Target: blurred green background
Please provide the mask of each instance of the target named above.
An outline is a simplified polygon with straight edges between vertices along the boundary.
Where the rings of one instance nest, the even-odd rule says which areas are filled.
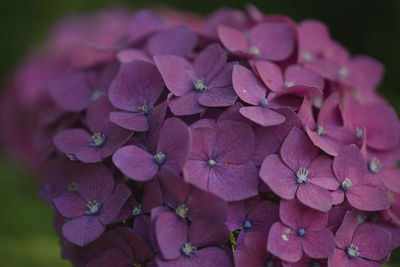
[[[386,67],[385,79],[379,90],[400,112],[399,78],[400,74],[400,1],[396,0],[375,1],[347,0],[326,1],[316,0],[291,1],[287,0],[273,1],[251,1],[265,13],[279,13],[288,15],[298,21],[308,18],[320,19],[326,23],[331,31],[331,35],[345,46],[354,54],[367,54],[381,61]],[[70,266],[68,262],[60,260],[60,251],[57,238],[53,229],[51,208],[43,203],[36,195],[36,186],[31,174],[26,171],[16,162],[6,158],[0,149],[0,266],[8,267],[19,266],[47,267]],[[162,1],[142,0],[138,1],[82,0],[57,1],[51,0],[0,0],[0,83],[3,85],[6,77],[29,47],[41,43],[55,21],[63,16],[76,12],[85,12],[116,4],[122,4],[133,8],[147,7],[159,3],[186,10],[196,11],[206,15],[216,8],[226,6],[242,9],[246,1],[224,0],[203,0],[199,1],[177,0]],[[391,267],[400,266],[400,250],[393,253],[391,262],[385,265]]]

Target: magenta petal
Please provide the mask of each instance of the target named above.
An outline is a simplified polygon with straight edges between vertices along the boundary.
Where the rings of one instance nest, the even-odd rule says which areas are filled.
[[[229,239],[229,231],[225,224],[225,223],[212,220],[208,218],[198,218],[192,222],[190,226],[188,235],[188,239],[194,247],[216,246],[220,246],[226,243]]]
[[[275,193],[282,198],[287,199],[294,199],[295,195],[298,185],[296,181],[296,177],[294,172],[287,167],[277,155],[271,155],[266,158],[262,164],[259,174],[261,178],[271,189]]]
[[[159,70],[168,89],[176,96],[182,96],[186,94],[191,90],[194,90],[194,82],[196,78],[192,65],[184,58],[177,56],[169,55],[164,56],[158,56],[154,57],[154,60],[158,69]]]
[[[302,53],[306,52],[314,54],[321,53],[331,39],[328,27],[320,21],[314,20],[304,20],[298,25],[299,41],[299,45]]]
[[[332,165],[333,161],[329,158],[326,156],[320,155],[322,156],[319,156],[313,161],[309,167],[309,172],[308,177],[310,181],[310,183],[317,185],[323,188],[331,190],[335,190],[338,188],[339,184],[334,174],[332,169]]]
[[[62,77],[57,79],[53,81],[49,84],[49,91],[51,95],[59,106],[64,109],[70,111],[75,111],[75,112],[84,110],[88,106],[92,92],[92,90],[89,83],[88,76],[85,72],[75,72]]]
[[[201,93],[194,91],[180,97],[174,97],[170,99],[169,98],[168,105],[174,115],[178,116],[189,115],[197,114],[205,110],[207,108],[199,104],[199,99],[201,95]]]
[[[310,183],[300,184],[296,195],[299,201],[303,204],[309,207],[320,211],[327,212],[331,209],[333,200],[331,195],[328,190],[321,187],[317,185]]]
[[[261,58],[274,61],[279,61],[283,60],[287,58],[291,55],[294,50],[295,44],[294,37],[291,30],[289,26],[283,23],[267,22],[263,22],[265,23],[260,23],[250,29],[249,38],[251,45],[256,47],[259,49]]]
[[[329,266],[350,266],[349,263],[355,259],[349,259],[347,253],[341,249],[335,248],[334,253],[331,257],[328,258],[328,262]],[[378,267],[379,265],[375,266],[374,267]],[[368,267],[372,267],[373,266],[366,266]],[[363,266],[365,265],[361,265],[359,266]]]
[[[366,223],[359,226],[354,235],[352,242],[354,245],[358,246],[360,252],[360,256],[367,259],[377,261],[384,259],[389,253],[391,248],[391,233],[375,224]]]
[[[191,263],[193,267],[202,267],[221,266],[232,267],[233,265],[230,258],[229,258],[227,254],[223,249],[216,247],[207,247],[199,250],[195,252],[191,258]]]
[[[232,80],[234,89],[236,93],[240,98],[247,103],[254,105],[259,105],[261,100],[266,99],[266,89],[264,85],[258,80],[251,70],[247,69],[247,68],[240,65],[236,65],[233,67]]]
[[[359,148],[355,145],[349,145],[340,150],[338,154],[334,159],[333,164],[333,170],[340,183],[347,178],[351,181],[353,185],[359,183],[357,182],[362,181],[366,174],[366,163],[361,154]]]
[[[286,226],[279,222],[277,222],[272,225],[268,237],[267,246],[267,250],[278,257],[285,261],[292,262],[296,262],[300,260],[303,254],[302,246],[301,241],[294,230]]]
[[[217,127],[217,141],[213,148],[214,160],[218,163],[222,164],[227,163],[242,163],[248,160],[252,154],[253,149],[254,145],[254,135],[250,126],[239,122],[229,121],[224,121],[218,122]]]
[[[137,181],[147,181],[153,178],[157,172],[159,167],[155,161],[154,156],[150,154],[141,148],[131,145],[123,147],[116,151],[113,157],[113,162],[121,172],[130,178]]]
[[[209,107],[225,107],[230,106],[234,104],[237,98],[237,96],[232,86],[226,86],[228,87],[215,88],[211,88],[200,95],[199,102],[201,105]]]
[[[178,258],[181,254],[180,250],[187,240],[188,226],[186,220],[180,218],[171,212],[162,212],[157,218],[155,224],[156,237],[160,251],[164,258],[168,260]]]
[[[84,216],[67,221],[63,226],[62,229],[63,236],[73,243],[79,246],[84,246],[98,238],[104,232],[105,228],[100,222],[96,216],[90,216],[84,215]]]
[[[191,188],[190,184],[184,182],[181,176],[177,175],[164,171],[159,173],[159,179],[161,186],[162,192],[163,202],[172,208],[177,208],[181,204],[186,203],[189,193],[190,195]],[[158,179],[152,179],[149,183],[152,181]]]
[[[390,202],[387,193],[381,188],[375,185],[369,184],[358,184],[353,186],[352,186],[348,192],[346,192],[346,197],[350,204],[354,207],[360,210],[371,211],[377,211],[386,209],[390,207]]]
[[[282,199],[280,202],[279,211],[280,218],[282,222],[283,223],[288,226],[294,229],[298,229],[300,227],[304,227],[303,222],[303,218],[305,213],[308,209],[308,208],[300,203],[299,201],[295,200],[286,200]],[[309,209],[309,210],[314,211],[313,212],[318,214],[320,212],[313,210]],[[307,226],[309,225],[304,225]]]
[[[294,127],[283,143],[281,149],[281,156],[283,161],[296,173],[300,168],[308,168],[313,160],[317,157],[319,153],[318,148],[314,146],[310,140],[304,133],[304,132]]]
[[[195,59],[193,63],[193,67],[197,78],[205,79],[206,84],[221,70],[225,64],[227,60],[227,56],[226,52],[222,49],[220,45],[215,43],[208,46],[202,51],[198,55]]]
[[[130,25],[128,34],[129,34],[130,41],[139,41],[143,38],[154,32],[163,28],[164,26],[164,22],[158,16],[147,10],[143,10],[136,13]]]
[[[209,88],[218,88],[222,87],[231,86],[232,84],[232,74],[234,66],[238,64],[238,62],[232,61],[233,62],[229,62],[223,66],[223,67],[213,78],[210,82],[209,84]]]
[[[384,73],[384,68],[382,64],[376,60],[372,58],[365,56],[356,56],[351,59],[349,66],[349,71],[351,74],[349,78],[350,82],[355,85],[359,88],[364,89],[374,90],[381,81]]]
[[[87,201],[86,201],[78,194],[73,194],[69,195],[60,197],[54,199],[53,202],[57,210],[63,217],[72,218],[78,217],[84,215],[87,209]]]
[[[281,124],[285,121],[285,117],[278,113],[272,110],[267,107],[255,106],[251,106],[253,107],[243,107],[239,110],[242,115],[252,121],[260,125],[265,127],[269,126],[273,126]]]
[[[219,165],[213,166],[210,170],[209,175],[208,186],[208,190],[213,193],[227,201],[233,201],[240,200],[255,196],[257,194],[258,180],[257,170],[254,164],[250,161],[243,164],[235,164]]]
[[[248,219],[253,223],[253,227],[248,231],[263,232],[268,233],[269,230],[273,223],[279,221],[279,209],[278,205],[270,201],[259,201],[253,208],[248,215]]]
[[[168,118],[164,123],[160,131],[160,137],[158,145],[157,152],[161,152],[165,154],[165,161],[160,167],[169,171],[176,174],[179,174],[183,168],[189,154],[191,140],[188,127],[184,122],[179,119],[175,118]]]
[[[147,62],[152,63],[152,60],[142,51],[137,49],[131,48],[127,48],[129,49],[120,50],[122,51],[118,52],[116,56],[118,60],[122,63],[127,63],[131,62],[135,60],[138,60]]]
[[[354,234],[359,225],[364,221],[360,220],[359,220],[358,216],[355,212],[347,211],[341,225],[337,231],[335,235],[335,240],[336,246],[344,250],[348,248],[351,244],[353,237]]]
[[[188,27],[184,25],[178,26],[160,31],[152,36],[149,40],[147,44],[147,49],[149,53],[153,56],[164,55],[174,55],[185,56],[189,54],[195,47],[197,43],[197,37]]]
[[[213,127],[197,127],[191,130],[192,139],[191,137],[192,141],[190,153],[189,158],[192,159],[197,159],[206,161],[211,158],[213,149],[214,149],[216,141],[216,129]]]
[[[327,224],[329,216],[329,214],[324,212],[318,211],[314,209],[312,209],[306,208],[302,214],[302,219],[301,226],[302,226],[308,231],[319,231],[325,228]]]
[[[149,126],[148,123],[146,116],[145,116],[140,113],[115,112],[111,112],[113,113],[110,113],[110,120],[114,123],[121,127],[134,131],[137,131],[142,132],[147,131]]]
[[[255,137],[255,143],[252,157],[252,161],[259,167],[267,156],[276,153],[279,149],[281,145],[281,141],[278,135],[275,130],[268,127],[257,126],[253,128],[253,130]]]
[[[171,260],[167,260],[163,258],[162,257],[161,255],[157,255],[155,259],[155,260],[157,264],[156,266],[163,267],[184,267],[193,266],[186,257],[182,255],[179,257],[175,259]]]
[[[315,72],[300,65],[292,65],[288,67],[287,67],[285,71],[285,82],[292,83],[295,85],[305,86],[310,87],[317,88],[321,90],[324,88],[324,78]]]
[[[345,195],[343,191],[339,187],[337,190],[333,191],[331,191],[331,195],[333,200],[332,204],[335,205],[337,205],[343,203]]]
[[[239,31],[234,28],[223,25],[219,25],[217,29],[219,38],[222,43],[229,51],[233,53],[241,51],[248,52],[249,48],[247,41],[243,33]]]
[[[85,150],[90,148],[89,144],[93,141],[89,133],[83,129],[77,128],[71,128],[73,129],[68,129],[61,132],[54,136],[53,141],[57,149],[64,153],[68,155],[72,155],[80,151]]]
[[[305,234],[302,243],[305,254],[306,254],[312,258],[319,259],[327,258],[334,254],[335,247],[334,238],[332,232],[326,229],[319,232],[310,231]]]
[[[400,171],[398,168],[392,167],[394,168],[382,168],[380,169],[378,174],[380,178],[386,187],[391,190],[391,191],[400,193]]]
[[[116,184],[115,188],[113,193],[107,201],[102,205],[102,209],[98,217],[101,222],[105,225],[106,225],[112,222],[118,214],[124,204],[130,195],[131,193],[130,189],[124,184]]]
[[[193,188],[190,194],[187,199],[187,204],[189,208],[188,217],[192,221],[200,217],[204,217],[211,218],[217,221],[225,222],[227,214],[227,203],[220,198],[211,193],[195,188]]]
[[[94,163],[101,162],[103,159],[101,154],[102,154],[100,149],[96,148],[89,147],[89,148],[80,151],[75,154],[76,159],[77,159],[85,163]]]
[[[274,92],[278,92],[284,89],[284,82],[283,78],[282,73],[279,67],[273,63],[268,61],[257,61],[256,64],[256,69],[265,85],[272,91]]]

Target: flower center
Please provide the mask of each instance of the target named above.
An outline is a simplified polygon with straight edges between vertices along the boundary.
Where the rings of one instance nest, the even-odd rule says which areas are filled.
[[[341,79],[345,79],[349,77],[349,69],[345,66],[343,66],[338,70],[338,74]]]
[[[134,267],[144,267],[145,265],[141,262],[137,261],[136,260],[133,264]]]
[[[314,60],[314,57],[310,52],[306,51],[302,51],[301,55],[302,55],[303,60],[306,62],[310,62]]]
[[[310,171],[305,168],[299,168],[299,169],[296,173],[297,178],[296,182],[299,184],[308,182],[310,180],[307,177],[309,173],[309,172]]]
[[[304,236],[306,232],[304,228],[299,228],[297,231],[297,235],[300,236]]]
[[[326,134],[326,130],[324,128],[320,123],[318,126],[317,124],[316,131],[319,136],[325,135]]]
[[[152,107],[145,104],[143,106],[139,106],[137,109],[141,112],[141,114],[145,116],[149,114],[152,108]]]
[[[97,132],[91,136],[92,140],[93,141],[88,144],[92,147],[99,147],[103,146],[106,140],[106,136],[104,134]]]
[[[347,247],[347,253],[349,257],[349,258],[353,258],[358,257],[360,253],[359,252],[359,248],[353,244],[352,243],[348,249]]]
[[[88,210],[86,212],[87,215],[94,215],[98,213],[101,207],[101,204],[96,200],[92,200],[94,201],[88,201],[87,206]]]
[[[132,215],[135,217],[141,215],[143,211],[142,208],[142,207],[139,203],[138,205],[134,206],[132,210]]]
[[[358,139],[362,139],[363,135],[363,129],[357,127],[356,130],[356,138]]]
[[[266,267],[274,267],[274,261],[271,259],[266,262]]]
[[[154,155],[155,161],[160,165],[164,163],[166,158],[165,154],[161,152],[158,152],[158,153]]]
[[[348,178],[344,178],[346,179],[342,182],[341,186],[342,190],[346,192],[347,191],[351,188],[352,184],[351,180]]]
[[[260,106],[265,108],[265,106],[266,108],[268,104],[268,100],[265,98],[260,101]]]
[[[381,163],[377,157],[373,157],[369,162],[368,166],[369,170],[373,173],[376,174],[378,173],[380,168],[382,167]]]
[[[182,246],[181,251],[181,252],[184,256],[189,257],[193,251],[195,251],[197,248],[193,246],[192,246],[190,242],[187,242]]]
[[[194,86],[195,90],[199,91],[200,92],[204,92],[209,88],[205,85],[204,80],[205,79],[199,79],[194,82]]]
[[[243,228],[248,229],[252,228],[253,225],[251,221],[247,220],[246,219],[243,223]]]
[[[187,217],[187,215],[189,208],[184,204],[180,204],[175,210],[175,214],[179,217],[183,219]]]
[[[251,46],[249,50],[249,53],[257,56],[260,55],[260,51],[258,47],[254,46]]]
[[[292,82],[286,81],[284,84],[284,88],[286,88],[286,89],[294,85],[294,82]]]
[[[78,184],[75,182],[71,182],[68,186],[68,191],[78,191]]]
[[[211,158],[208,160],[208,165],[211,166],[211,167],[216,165],[216,161]]]

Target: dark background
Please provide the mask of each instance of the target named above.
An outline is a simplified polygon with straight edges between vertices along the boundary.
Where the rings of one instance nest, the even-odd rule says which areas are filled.
[[[324,1],[320,0],[298,1],[281,0],[279,1],[251,1],[265,13],[279,13],[287,15],[298,21],[309,18],[319,19],[325,22],[331,30],[332,37],[340,42],[354,54],[365,54],[380,60],[386,67],[385,78],[379,90],[399,112],[400,108],[399,78],[400,74],[400,1],[396,0],[375,1],[347,0]],[[0,152],[0,265],[8,267],[19,266],[36,266],[40,267],[69,266],[67,262],[60,261],[58,241],[52,226],[52,211],[35,194],[36,187],[30,173],[22,169],[18,162],[13,162]],[[86,12],[108,6],[119,4],[136,8],[147,7],[159,3],[186,10],[196,11],[202,14],[207,14],[218,7],[227,6],[243,9],[245,1],[205,0],[172,0],[163,2],[148,0],[135,1],[85,0],[0,0],[0,84],[4,84],[4,80],[28,48],[41,43],[55,21],[62,17],[75,12]],[[400,266],[400,250],[393,253],[391,263],[385,266]]]

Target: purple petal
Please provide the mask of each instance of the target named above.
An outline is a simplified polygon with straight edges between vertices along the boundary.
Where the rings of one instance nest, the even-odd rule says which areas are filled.
[[[96,216],[90,216],[84,215],[84,216],[76,218],[66,222],[63,226],[62,229],[63,236],[73,243],[79,246],[84,246],[89,243],[101,236],[105,229],[105,226],[100,223]]]
[[[175,210],[180,204],[185,204],[189,194],[190,194],[191,188],[190,184],[184,182],[183,177],[164,171],[166,172],[160,172],[160,183],[162,187],[163,198],[163,202]]]
[[[137,181],[147,181],[153,178],[157,172],[159,168],[158,164],[155,161],[154,156],[150,154],[141,148],[131,145],[120,148],[117,150],[113,156],[113,161],[117,168],[121,170],[121,172],[130,178]]]
[[[100,221],[105,225],[106,225],[112,222],[116,217],[121,209],[123,205],[129,197],[131,193],[130,189],[124,184],[117,184],[115,187],[114,191],[110,197],[102,206],[102,210],[100,212],[99,216],[98,216]]]
[[[250,161],[243,164],[237,164],[219,165],[213,166],[210,170],[208,180],[208,190],[213,193],[227,201],[231,201],[240,200],[254,196],[257,194],[258,180],[257,170],[254,164]]]
[[[271,155],[266,158],[262,164],[259,174],[261,178],[271,189],[275,193],[282,198],[287,199],[294,199],[298,184],[297,185],[295,173],[287,167],[277,155]]]
[[[68,111],[72,111],[76,112],[84,110],[88,105],[90,101],[90,97],[92,93],[92,90],[89,83],[87,73],[83,72],[75,72],[62,77],[57,79],[53,81],[49,84],[49,91],[51,95],[58,105],[62,108]]]
[[[235,54],[236,53],[242,51],[246,52],[249,50],[249,46],[245,37],[243,33],[231,27],[223,25],[219,25],[217,29],[218,33],[218,36],[223,45],[231,52]]]
[[[68,129],[61,132],[54,136],[53,141],[57,149],[64,153],[68,156],[74,156],[74,154],[80,151],[85,150],[90,148],[89,144],[93,141],[89,133],[83,129],[77,128],[71,128],[73,129]]]
[[[72,218],[78,217],[84,215],[87,209],[87,201],[86,201],[78,194],[72,194],[65,196],[59,197],[53,200],[53,202],[57,210],[63,217]]]
[[[340,150],[338,154],[334,159],[333,164],[333,169],[336,176],[340,183],[347,178],[351,181],[353,185],[356,184],[364,178],[366,174],[366,163],[363,158],[358,147],[354,145],[349,145]]]
[[[322,156],[319,156],[313,161],[309,167],[309,172],[308,177],[310,181],[310,183],[314,184],[326,189],[333,190],[337,189],[339,185],[339,184],[334,175],[332,168],[332,163],[333,161],[329,158],[325,156],[321,155]]]
[[[337,231],[335,235],[335,240],[336,246],[344,250],[345,250],[350,246],[355,232],[358,227],[363,221],[359,219],[356,213],[349,211],[347,211],[341,225]]]
[[[254,207],[248,215],[248,220],[252,222],[254,226],[248,231],[252,231],[263,232],[268,233],[270,228],[272,224],[278,221],[279,221],[279,209],[278,205],[270,201],[259,201]]]
[[[112,193],[114,189],[114,180],[112,175],[108,169],[102,164],[98,164],[90,168],[87,168],[83,174],[78,187],[78,191],[81,196],[87,201],[92,201],[96,200],[102,204],[103,202],[107,200]]]
[[[158,69],[159,70],[168,89],[176,96],[182,96],[186,94],[191,90],[195,90],[194,87],[194,82],[196,79],[192,64],[188,62],[185,58],[177,56],[171,55],[167,55],[165,56],[155,56],[154,60]]]
[[[195,186],[204,190],[208,190],[209,178],[210,167],[207,161],[201,160],[202,161],[196,160],[188,160],[185,165],[184,170],[183,168],[183,173],[185,181]]]
[[[301,226],[302,226],[308,231],[319,231],[325,228],[327,224],[328,220],[328,213],[326,213],[312,209],[306,208],[302,214],[302,219]]]
[[[306,52],[310,53],[315,54],[321,53],[331,39],[328,27],[323,23],[319,21],[315,20],[303,20],[298,26],[299,40],[300,54]]]
[[[134,42],[135,41],[139,41],[150,34],[154,32],[163,28],[164,28],[164,22],[158,16],[147,10],[143,10],[136,13],[130,25],[128,34],[129,34],[130,41]]]
[[[221,246],[229,240],[229,232],[225,224],[221,222],[210,220],[206,218],[198,218],[191,223],[189,230],[188,239],[194,247],[217,246]]]
[[[278,257],[285,261],[290,262],[296,262],[300,260],[303,254],[301,240],[293,229],[287,227],[279,222],[275,222],[272,226],[268,236],[267,246],[267,250]]]
[[[156,220],[155,225],[156,236],[159,248],[162,255],[165,259],[170,260],[177,258],[181,255],[180,250],[187,240],[188,229],[188,225],[186,220],[177,217],[174,213],[170,212],[164,212],[157,216]]]
[[[161,152],[165,154],[165,161],[160,167],[173,173],[177,174],[181,172],[188,157],[189,153],[191,140],[188,127],[184,122],[179,119],[175,118],[168,118],[164,123],[160,131],[160,137],[158,145],[157,152]]]
[[[206,107],[200,105],[199,103],[199,99],[202,93],[194,91],[182,96],[169,99],[168,104],[169,107],[174,115],[178,116],[198,114],[206,109]]]
[[[390,253],[391,245],[390,241],[391,239],[391,233],[388,231],[376,225],[368,223],[366,223],[359,226],[354,235],[352,242],[355,245],[359,248],[360,257],[365,258],[371,260],[378,261],[383,259]]]
[[[257,165],[255,166],[261,166],[262,163],[267,156],[276,153],[279,149],[281,145],[281,142],[279,137],[275,130],[269,127],[255,126],[253,130],[255,137],[255,142],[254,149],[252,157],[252,161]]]
[[[195,188],[193,188],[187,200],[187,204],[189,208],[188,218],[193,221],[198,218],[202,217],[211,218],[217,221],[225,222],[227,214],[227,204],[225,201],[211,193]]]
[[[298,85],[311,87],[320,89],[321,91],[324,87],[324,78],[315,72],[300,65],[292,65],[288,67],[287,67],[285,71],[285,82],[289,82],[295,84],[293,85]]]
[[[106,95],[101,95],[96,101],[91,103],[87,109],[86,118],[88,125],[90,129],[93,133],[99,132],[104,134],[110,126],[110,122],[109,115],[110,117],[110,112],[116,110],[111,104],[108,99]]]
[[[330,257],[334,254],[335,247],[334,238],[332,232],[325,229],[319,232],[315,232],[311,231],[306,233],[302,241],[303,248],[305,253],[312,258],[317,259],[322,259]]]
[[[133,61],[128,63],[122,64],[120,70],[112,83],[111,83],[109,91],[109,98],[112,104],[116,107],[124,110],[138,112],[138,107],[146,105],[152,108],[163,91],[164,85],[162,78],[156,67],[152,64],[144,61]]]
[[[250,29],[249,38],[251,45],[256,47],[259,49],[261,58],[274,61],[279,61],[283,60],[287,58],[291,55],[294,50],[295,45],[294,38],[291,30],[289,26],[283,23],[267,22],[263,22],[265,23],[260,23]]]
[[[110,121],[111,121],[119,126],[129,130],[143,132],[147,131],[149,127],[147,117],[139,113],[116,112],[111,112],[110,115]]]
[[[160,31],[152,36],[149,40],[147,44],[147,49],[149,53],[153,56],[164,55],[174,55],[185,56],[189,54],[195,47],[197,43],[197,37],[186,25],[182,25]]]
[[[359,88],[373,90],[379,85],[382,79],[384,72],[384,67],[381,63],[374,59],[366,56],[355,56],[350,62],[349,66],[348,66],[350,74],[349,79],[351,83],[355,85]]]
[[[387,193],[381,188],[375,185],[369,184],[358,184],[352,186],[346,193],[346,197],[350,204],[354,207],[360,210],[371,211],[376,211],[388,209],[390,205],[390,202]]]
[[[303,204],[309,207],[320,211],[327,212],[331,209],[333,200],[331,195],[328,190],[321,187],[317,185],[310,183],[300,184],[296,195],[299,201]]]
[[[226,86],[228,87],[215,88],[211,88],[201,94],[199,99],[199,103],[204,106],[211,107],[225,107],[230,106],[234,104],[237,98],[237,96],[232,86]]]
[[[265,127],[269,126],[273,126],[281,124],[285,121],[285,117],[278,113],[272,110],[267,107],[256,106],[252,106],[250,107],[243,107],[240,109],[240,113],[245,117],[254,122],[260,125]]]
[[[227,56],[226,52],[222,49],[220,45],[215,43],[208,46],[203,50],[199,54],[195,59],[193,63],[193,67],[197,78],[205,79],[206,85],[224,66],[227,60]]]
[[[232,74],[234,66],[238,64],[237,62],[233,61],[234,62],[229,62],[223,66],[223,67],[213,78],[210,82],[209,84],[209,88],[215,88],[224,87],[232,85]]]
[[[232,267],[233,265],[231,260],[223,249],[216,247],[207,247],[199,250],[195,252],[191,258],[191,263],[193,267],[220,266]]]
[[[262,100],[266,98],[266,89],[264,85],[257,79],[253,72],[246,68],[240,65],[236,65],[233,67],[232,80],[234,89],[237,94],[241,99],[247,103],[254,105],[259,105]]]
[[[278,92],[284,89],[284,85],[283,76],[281,71],[279,67],[273,63],[268,61],[257,61],[256,63],[256,67],[258,74],[259,72],[260,77],[264,83],[270,90],[274,92]]]
[[[213,153],[216,158],[214,159],[216,162],[221,164],[226,163],[242,163],[250,158],[252,154],[254,145],[254,135],[252,131],[251,127],[246,124],[230,121],[220,121],[217,126],[217,141],[213,150]]]
[[[308,168],[313,160],[317,157],[319,153],[318,148],[314,146],[308,137],[300,130],[294,127],[283,143],[280,151],[282,159],[295,173],[301,168]]]
[[[319,212],[309,209],[298,201],[296,200],[286,200],[282,199],[280,202],[279,212],[281,221],[286,225],[292,228],[293,229],[297,229],[300,227],[304,227],[303,222],[303,217],[305,212],[309,210],[316,212],[318,214]]]
[[[192,137],[192,146],[190,152],[189,159],[195,159],[202,160],[206,161],[211,158],[213,149],[214,149],[216,141],[216,129],[213,127],[197,127],[192,129],[191,133]]]
[[[116,58],[122,63],[127,63],[131,62],[135,60],[143,61],[147,62],[152,63],[152,61],[143,51],[132,48],[127,48],[129,49],[125,49],[117,53]]]

